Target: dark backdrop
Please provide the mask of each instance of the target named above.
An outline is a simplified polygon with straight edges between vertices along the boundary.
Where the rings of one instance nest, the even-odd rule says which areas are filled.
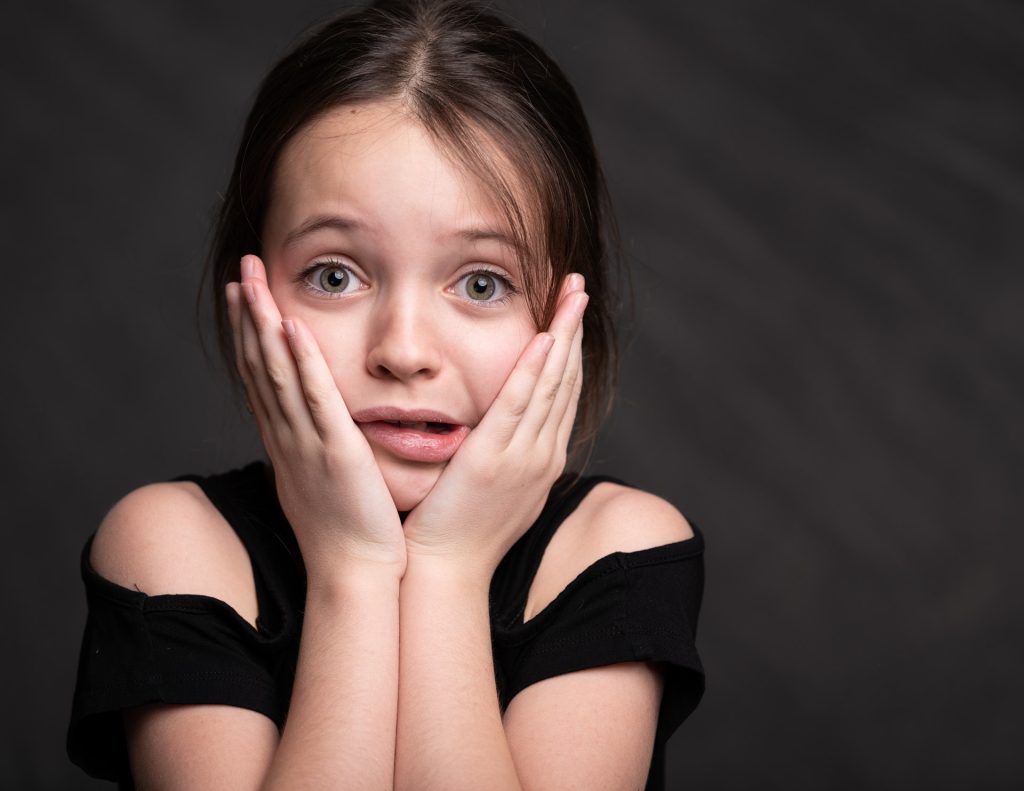
[[[571,2],[500,4],[560,60],[579,89],[607,166],[638,293],[618,408],[598,452],[596,467],[669,498],[706,532],[708,583],[698,642],[709,673],[706,700],[671,742],[671,786],[678,789],[1021,788],[1022,695],[1021,476],[1024,465],[1024,271],[1024,7],[1010,0]],[[335,4],[306,2],[168,3],[52,2],[6,10],[2,35],[2,303],[4,570],[0,784],[7,788],[99,788],[65,760],[63,741],[84,610],[77,564],[80,547],[115,500],[136,486],[185,472],[212,472],[251,459],[260,447],[229,399],[216,365],[203,360],[191,310],[211,211],[224,184],[242,117],[262,73],[302,30]]]

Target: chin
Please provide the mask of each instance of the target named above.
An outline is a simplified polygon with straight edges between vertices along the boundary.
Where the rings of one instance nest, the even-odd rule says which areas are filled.
[[[427,496],[440,476],[444,466],[434,465],[417,465],[397,463],[391,460],[378,460],[385,482],[394,501],[397,510],[403,512],[412,510]]]

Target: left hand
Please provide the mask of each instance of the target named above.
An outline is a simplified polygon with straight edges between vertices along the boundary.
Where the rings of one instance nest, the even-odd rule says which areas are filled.
[[[558,306],[548,332],[540,333],[529,342],[488,411],[456,452],[427,496],[406,518],[404,529],[410,564],[417,556],[454,561],[463,570],[489,578],[504,555],[540,514],[552,485],[565,468],[568,446],[582,386],[582,317],[588,300],[580,274],[567,276]]]

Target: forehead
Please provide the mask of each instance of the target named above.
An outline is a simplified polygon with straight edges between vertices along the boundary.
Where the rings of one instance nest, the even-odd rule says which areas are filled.
[[[275,169],[266,235],[279,237],[311,217],[334,213],[355,217],[368,228],[382,233],[411,231],[442,236],[458,228],[484,228],[508,232],[508,222],[495,189],[450,156],[425,127],[400,104],[372,103],[337,107],[300,130],[286,145]],[[502,161],[496,148],[481,140],[481,155],[507,182],[516,182],[509,165]]]

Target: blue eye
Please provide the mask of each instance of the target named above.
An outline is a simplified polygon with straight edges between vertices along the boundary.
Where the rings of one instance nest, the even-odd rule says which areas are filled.
[[[507,302],[512,294],[516,293],[516,289],[512,285],[505,277],[497,273],[484,270],[470,273],[459,280],[456,286],[456,292],[470,300],[484,304],[493,304]]]
[[[338,262],[330,261],[315,264],[303,271],[299,277],[300,283],[307,289],[317,295],[337,296],[357,290],[363,283],[358,276],[348,267]]]

